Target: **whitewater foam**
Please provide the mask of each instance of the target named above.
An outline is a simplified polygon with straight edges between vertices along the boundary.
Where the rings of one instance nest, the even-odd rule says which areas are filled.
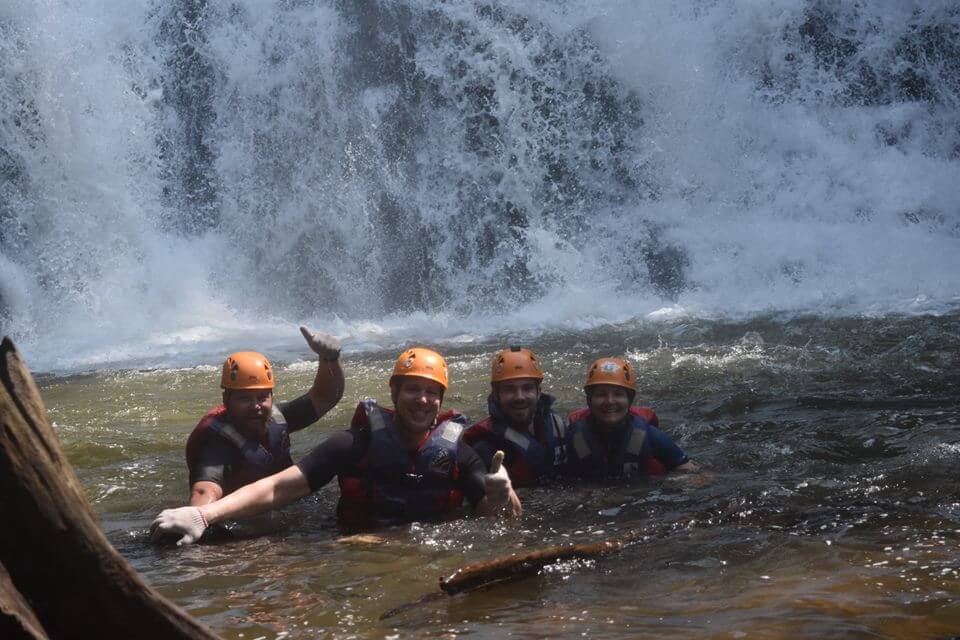
[[[869,315],[947,313],[960,307],[960,222],[956,183],[960,151],[960,12],[952,2],[883,2],[845,6],[791,0],[726,3],[540,2],[442,3],[413,0],[351,5],[323,0],[289,4],[178,5],[141,0],[118,11],[106,1],[73,5],[51,0],[43,3],[12,2],[0,13],[0,135],[0,320],[37,370],[75,370],[119,366],[182,366],[216,360],[234,348],[257,348],[292,359],[300,357],[298,323],[340,335],[348,351],[384,350],[420,341],[455,345],[628,323],[778,314]]]

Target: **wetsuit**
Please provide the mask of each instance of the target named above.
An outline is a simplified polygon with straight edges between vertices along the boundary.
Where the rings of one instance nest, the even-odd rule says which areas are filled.
[[[392,421],[392,412],[366,402],[359,405],[350,429],[332,434],[297,463],[313,493],[338,476],[341,492],[338,512],[342,525],[352,528],[375,527],[413,520],[431,520],[451,515],[464,496],[473,507],[484,497],[484,477],[488,470],[476,452],[459,438],[460,426],[448,420],[452,414],[441,416],[439,425],[426,435],[417,451],[410,451],[400,442],[398,429]],[[365,419],[369,413],[378,413],[383,420],[379,425]]]
[[[289,433],[302,429],[317,421],[319,417],[308,393],[291,401],[274,404],[274,411],[281,415],[272,417],[272,422],[281,424],[271,427],[272,433],[260,443],[266,458],[259,464],[252,461],[250,454],[246,455],[236,443],[225,437],[212,428],[207,428],[192,436],[188,448],[187,459],[191,486],[198,481],[208,481],[220,485],[225,495],[245,485],[284,469],[292,464],[289,452]]]
[[[512,428],[491,393],[488,399],[489,418],[470,427],[464,434],[464,441],[473,447],[488,467],[495,452],[501,449],[505,454],[504,463],[515,488],[546,483],[556,478],[565,462],[564,447],[564,422],[550,410],[555,398],[546,394],[541,394],[533,421],[533,433]]]
[[[572,476],[599,479],[623,479],[631,477],[665,473],[689,461],[688,456],[673,442],[671,438],[657,427],[658,419],[652,410],[644,408],[633,408],[623,424],[611,430],[598,428],[593,422],[588,408],[570,413],[566,444],[568,455],[568,463],[564,472]]]

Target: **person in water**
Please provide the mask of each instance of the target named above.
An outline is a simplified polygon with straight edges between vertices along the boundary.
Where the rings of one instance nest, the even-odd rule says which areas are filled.
[[[504,464],[514,485],[520,487],[546,483],[558,477],[564,461],[564,422],[551,410],[555,397],[542,392],[541,385],[544,376],[539,357],[529,349],[514,346],[496,353],[491,364],[491,392],[487,400],[489,415],[486,419],[470,427],[464,434],[464,440],[473,447],[486,464],[490,464],[496,451],[501,450],[505,452]]]
[[[636,394],[636,377],[632,366],[621,358],[612,357],[597,359],[589,369],[584,387],[588,407],[569,414],[566,444],[568,463],[566,470],[571,476],[596,479],[620,479],[653,474],[663,474],[671,471],[696,472],[697,467],[669,436],[659,429],[659,421],[652,409],[632,407]]]
[[[344,376],[339,361],[340,345],[336,338],[321,333],[311,334],[304,326],[301,331],[309,346],[319,357],[317,373],[312,386],[304,395],[285,403],[274,403],[275,376],[273,368],[262,354],[250,351],[238,352],[229,356],[224,363],[221,376],[222,404],[206,413],[190,435],[186,447],[186,459],[189,473],[190,491],[189,503],[193,506],[209,504],[246,485],[291,466],[289,434],[312,424],[336,405],[344,392]]]
[[[248,517],[279,508],[320,489],[336,475],[340,486],[338,513],[342,524],[353,529],[417,520],[439,519],[452,515],[466,498],[480,515],[493,515],[506,508],[515,516],[523,512],[504,466],[490,473],[475,451],[461,439],[465,417],[454,411],[440,413],[444,393],[448,387],[448,371],[443,357],[428,348],[412,348],[400,354],[389,381],[393,410],[384,408],[371,399],[359,402],[350,429],[333,434],[292,467],[246,486],[216,502],[162,511],[151,525],[151,536],[155,541],[172,534],[180,535],[177,545],[192,543],[199,539],[208,526],[226,520]]]

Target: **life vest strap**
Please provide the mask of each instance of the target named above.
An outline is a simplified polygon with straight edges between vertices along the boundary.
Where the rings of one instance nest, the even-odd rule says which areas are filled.
[[[208,427],[226,439],[238,449],[242,451],[248,444],[247,438],[240,433],[233,425],[219,420],[213,420]]]
[[[437,429],[444,429],[440,434],[441,438],[451,443],[456,443],[460,436],[464,428],[465,427],[461,424],[452,420],[447,420],[437,427]]]
[[[379,407],[375,407],[367,412],[367,417],[372,431],[379,431],[385,429],[387,425],[382,412]]]
[[[632,426],[628,442],[626,448],[627,453],[634,456],[639,456],[645,443],[647,432],[645,428]]]
[[[591,449],[586,439],[584,431],[582,429],[577,431],[573,439],[573,447],[579,459],[583,460],[588,458],[591,454]]]
[[[504,431],[504,435],[505,439],[513,443],[525,452],[529,450],[534,443],[532,438],[528,435],[508,426]]]
[[[283,413],[274,405],[271,409],[271,421],[279,425],[287,425],[287,420]]]
[[[565,428],[564,423],[557,414],[550,412],[549,414],[550,420],[553,424],[554,431],[558,442],[562,442],[564,438],[565,434]]]

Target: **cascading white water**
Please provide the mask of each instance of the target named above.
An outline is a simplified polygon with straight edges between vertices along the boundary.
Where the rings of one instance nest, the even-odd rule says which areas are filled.
[[[791,0],[739,2],[463,2],[343,0],[211,3],[195,0],[73,4],[13,1],[0,11],[0,319],[39,370],[191,361],[233,346],[273,348],[298,341],[292,324],[303,321],[350,337],[356,349],[398,342],[597,325],[662,312],[723,316],[785,310],[821,314],[943,311],[957,306],[960,290],[960,8],[948,0],[858,4]]]

